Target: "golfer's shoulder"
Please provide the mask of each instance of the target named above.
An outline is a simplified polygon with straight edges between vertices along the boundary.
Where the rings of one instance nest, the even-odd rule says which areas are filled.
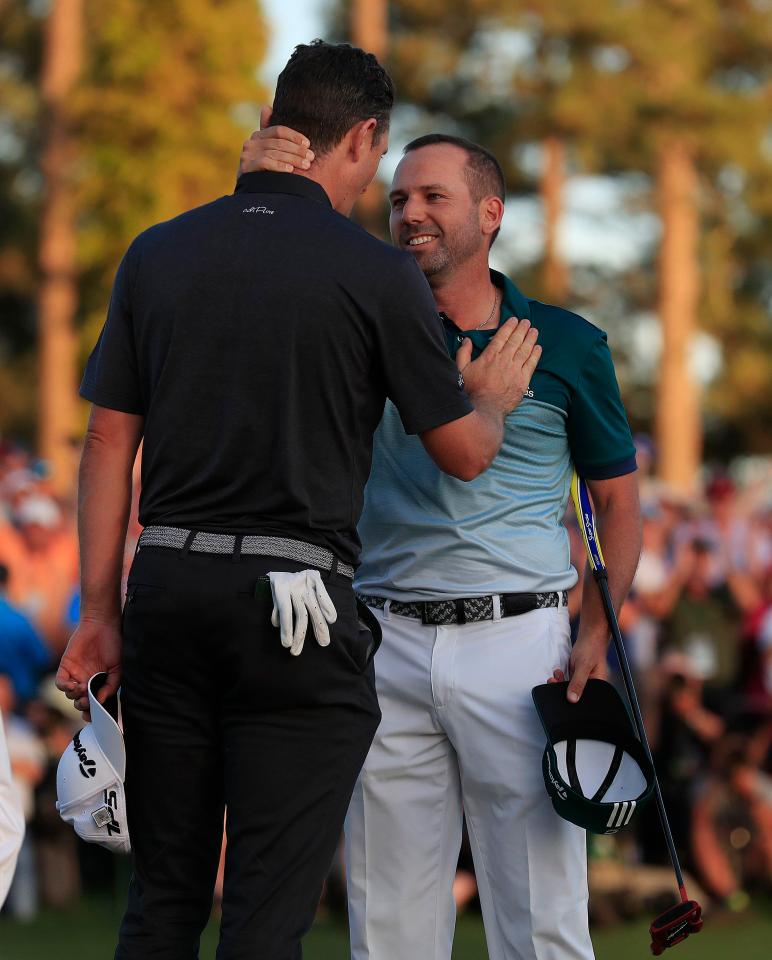
[[[606,333],[590,321],[578,314],[564,308],[533,299],[528,300],[531,323],[539,330],[539,342],[542,346],[543,351],[548,351],[558,364],[567,371],[574,370],[578,372],[596,350],[605,348]]]
[[[605,339],[606,335],[603,330],[586,318],[568,309],[534,299],[529,299],[529,307],[532,321],[534,325],[567,340],[571,346],[576,347],[585,344],[589,347],[599,339]]]
[[[174,217],[150,226],[137,235],[132,243],[131,247],[141,252],[211,229],[220,218],[221,213],[224,209],[224,201],[230,198],[224,197],[183,212]]]
[[[396,280],[407,282],[407,277],[420,279],[421,275],[413,256],[377,238],[360,226],[342,215],[336,214],[327,235],[330,240],[334,236],[336,243],[336,251],[350,257],[372,276],[374,282],[389,283]]]

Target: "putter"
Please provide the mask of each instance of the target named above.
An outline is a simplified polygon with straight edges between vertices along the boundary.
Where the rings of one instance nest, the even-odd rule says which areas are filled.
[[[591,501],[586,482],[575,473],[572,482],[571,493],[593,575],[600,591],[605,613],[623,675],[626,692],[633,714],[637,733],[649,761],[654,765],[628,661],[609,589],[606,567],[597,533]],[[699,932],[703,926],[702,909],[699,903],[688,898],[680,865],[655,769],[654,776],[655,800],[680,894],[681,901],[655,918],[650,925],[651,953],[660,956],[664,950],[684,940],[691,934]]]

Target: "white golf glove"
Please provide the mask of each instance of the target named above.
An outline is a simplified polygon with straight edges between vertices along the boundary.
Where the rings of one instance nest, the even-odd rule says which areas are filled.
[[[337,617],[335,606],[325,588],[318,570],[306,570],[295,573],[285,572],[268,572],[274,605],[271,617],[272,626],[279,628],[282,646],[290,648],[291,655],[298,656],[302,651],[309,618],[319,646],[327,646],[330,642],[328,624],[334,623]]]

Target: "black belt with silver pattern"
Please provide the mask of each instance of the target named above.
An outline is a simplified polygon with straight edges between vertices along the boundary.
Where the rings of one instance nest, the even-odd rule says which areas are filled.
[[[168,526],[147,526],[139,537],[139,548],[154,546],[200,553],[231,555],[238,554],[273,556],[308,564],[323,570],[335,572],[353,580],[354,566],[340,562],[329,549],[294,539],[270,536],[225,534],[191,530]]]
[[[494,619],[494,595],[441,600],[403,602],[399,601],[390,601],[389,612],[399,615],[421,620],[424,625],[441,625],[480,622]],[[518,615],[542,608],[555,608],[567,605],[567,590],[558,592],[498,594],[500,615],[503,618]],[[359,594],[359,599],[369,606],[382,609],[386,606],[387,598],[376,596]]]

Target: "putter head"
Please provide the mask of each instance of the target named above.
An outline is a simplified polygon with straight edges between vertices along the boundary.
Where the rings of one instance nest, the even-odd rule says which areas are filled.
[[[697,933],[702,929],[703,923],[700,904],[692,899],[681,902],[670,908],[655,918],[650,927],[651,943],[651,951],[653,955],[658,956],[662,954],[664,950],[684,940],[692,933]]]

